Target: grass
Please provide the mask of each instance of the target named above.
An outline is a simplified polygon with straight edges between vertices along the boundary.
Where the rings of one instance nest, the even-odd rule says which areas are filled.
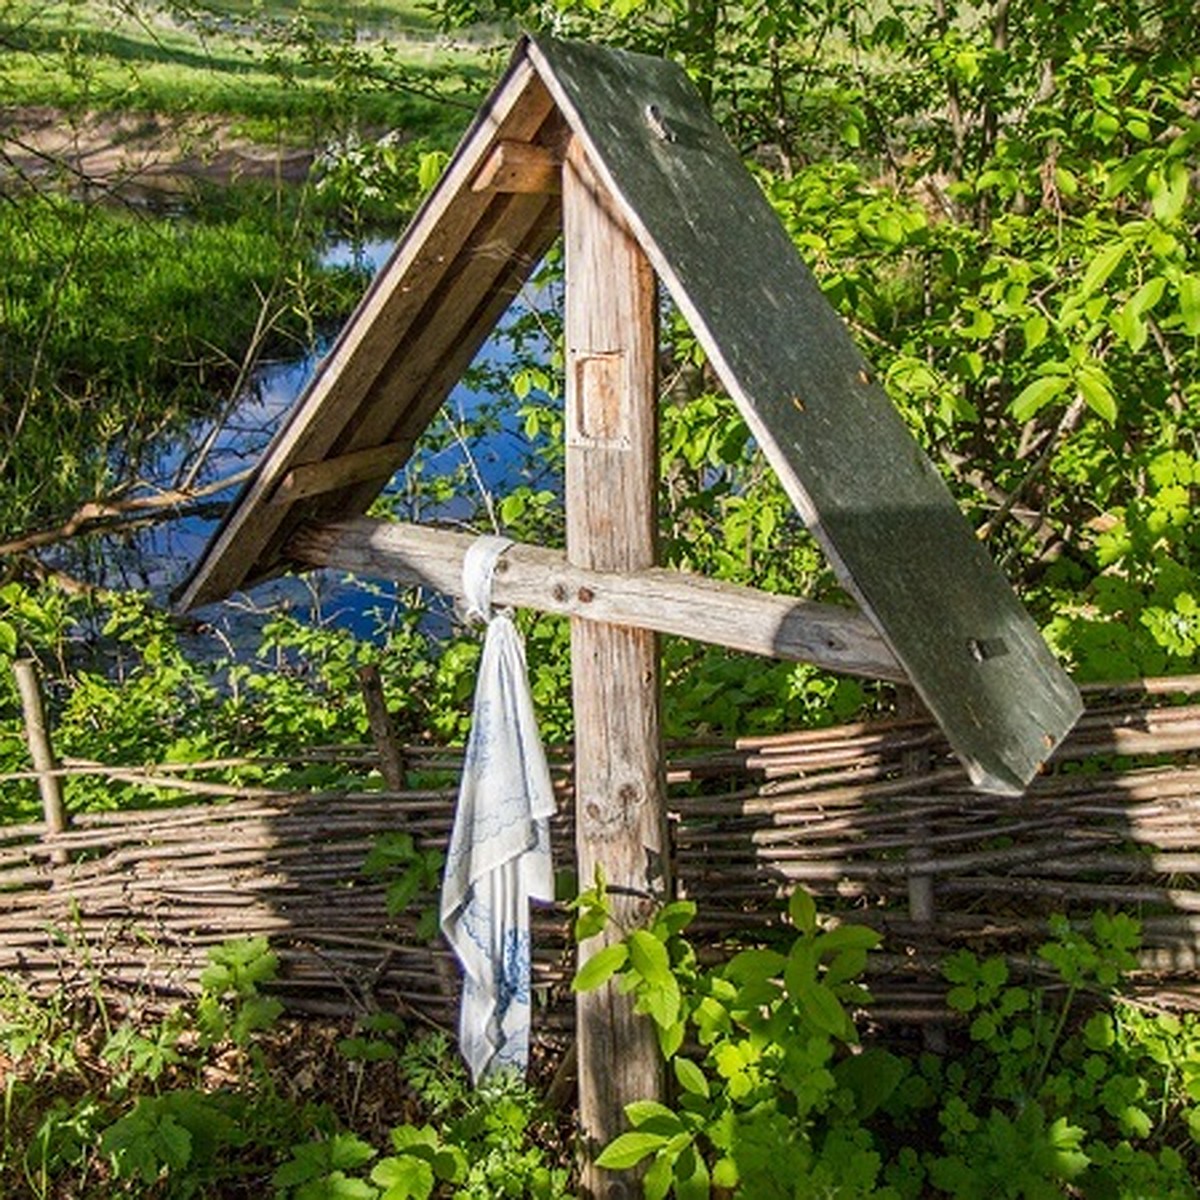
[[[336,274],[305,275],[304,264],[313,254],[313,235],[289,226],[288,213],[259,202],[258,211],[241,215],[214,213],[204,220],[170,221],[59,199],[34,197],[15,205],[0,205],[0,397],[0,440],[17,446],[0,483],[0,537],[68,513],[79,499],[104,494],[139,456],[142,446],[212,403],[237,374],[238,360],[252,340],[261,302],[271,317],[263,349],[277,351],[305,340],[301,309],[324,319],[347,310],[359,288]],[[287,281],[308,279],[302,293]]]
[[[283,127],[297,140],[310,140],[322,127],[351,121],[362,127],[398,128],[431,136],[451,134],[460,127],[490,78],[485,45],[443,45],[420,8],[409,0],[384,0],[366,5],[340,6],[330,0],[316,5],[231,3],[198,8],[189,21],[172,20],[150,7],[117,8],[97,0],[0,0],[0,105],[47,105],[68,110],[139,111],[165,115],[206,114],[232,118],[240,132],[275,141]]]

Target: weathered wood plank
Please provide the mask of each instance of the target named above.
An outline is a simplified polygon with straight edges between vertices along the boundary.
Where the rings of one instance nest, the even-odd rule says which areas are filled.
[[[521,193],[559,193],[561,189],[561,159],[548,147],[525,142],[503,141],[498,144],[484,163],[472,184],[474,191],[516,192]]]
[[[405,460],[411,451],[411,443],[387,443],[315,462],[299,464],[290,469],[280,482],[270,502],[274,504],[290,504],[300,499],[325,493],[357,483],[389,478]]]
[[[810,663],[846,675],[903,682],[903,675],[891,652],[866,618],[853,610],[771,594],[666,568],[626,572],[593,571],[571,565],[561,551],[516,543],[499,560],[493,584],[496,604],[643,628],[769,657]],[[382,578],[461,596],[461,564],[473,536],[451,530],[363,518],[301,526],[287,543],[286,555],[300,565],[338,568],[367,578]]]
[[[319,367],[317,374],[272,442],[188,580],[179,589],[176,606],[184,611],[230,594],[248,578],[269,572],[274,564],[262,558],[290,510],[267,503],[280,481],[297,463],[315,461],[328,455],[370,391],[378,386],[380,371],[423,311],[431,291],[457,263],[459,252],[498,197],[472,191],[471,181],[498,141],[533,139],[553,109],[548,95],[525,56],[517,55],[507,75],[463,139],[442,180],[428,198]],[[518,261],[513,269],[527,271],[531,265]]]
[[[1003,577],[967,526],[943,481],[911,436],[755,183],[680,69],[665,60],[539,37],[529,49],[540,74],[660,276],[687,318],[797,508],[823,545],[842,580],[877,626],[980,787],[1017,792],[1041,766],[1081,712],[1079,696]]]
[[[656,284],[652,269],[592,171],[582,147],[572,141],[563,172],[565,274],[566,428],[565,494],[568,560],[575,566],[604,571],[641,571],[655,566],[657,465]],[[572,698],[575,727],[576,854],[580,884],[586,888],[602,870],[616,924],[582,945],[580,954],[591,954],[622,936],[621,930],[643,926],[669,890],[657,636],[653,632],[575,619],[571,625]],[[580,1118],[584,1154],[580,1192],[597,1200],[623,1200],[641,1191],[636,1180],[597,1169],[590,1160],[625,1127],[624,1106],[639,1099],[662,1099],[664,1087],[662,1061],[652,1024],[612,982],[576,997]]]

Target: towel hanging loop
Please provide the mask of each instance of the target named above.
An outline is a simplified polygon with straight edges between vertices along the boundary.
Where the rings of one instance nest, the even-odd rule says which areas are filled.
[[[514,543],[512,539],[496,535],[480,535],[468,548],[464,555],[462,569],[462,582],[467,622],[478,621],[486,623],[491,617],[493,583],[496,569],[500,556]]]

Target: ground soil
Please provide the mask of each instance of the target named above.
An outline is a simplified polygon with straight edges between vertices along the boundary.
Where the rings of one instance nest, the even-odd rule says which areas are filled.
[[[235,136],[228,123],[219,118],[192,115],[170,118],[147,114],[69,114],[51,107],[0,108],[0,179],[19,179],[39,188],[55,181],[80,194],[109,194],[118,199],[149,202],[182,196],[201,182],[224,184],[245,180],[297,182],[306,178],[314,159],[313,150],[289,145],[268,146]]]

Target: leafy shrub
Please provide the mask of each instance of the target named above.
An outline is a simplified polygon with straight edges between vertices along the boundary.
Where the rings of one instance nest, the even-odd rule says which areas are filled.
[[[374,1147],[348,1134],[294,1146],[291,1158],[277,1169],[273,1178],[280,1200],[313,1200],[326,1197],[368,1200],[416,1200],[454,1196],[469,1200],[567,1200],[568,1169],[555,1161],[556,1153],[542,1144],[550,1127],[536,1095],[514,1074],[501,1074],[473,1090],[463,1067],[445,1035],[433,1034],[407,1043],[398,1054],[401,1069],[431,1119],[426,1124],[404,1124],[391,1129],[389,1153],[380,1156]]]
[[[1097,913],[1088,936],[1060,917],[1024,980],[1014,983],[1008,961],[959,951],[945,962],[949,1005],[970,1019],[967,1043],[951,1057],[902,1055],[882,1044],[862,1046],[850,1010],[870,1000],[859,980],[879,935],[861,925],[820,923],[811,897],[797,889],[788,908],[795,934],[789,948],[745,948],[721,966],[703,969],[682,933],[695,909],[686,901],[666,906],[648,928],[634,931],[583,962],[575,988],[595,988],[615,977],[655,1025],[676,1084],[674,1105],[644,1099],[626,1107],[630,1128],[604,1148],[597,1163],[616,1171],[648,1162],[643,1185],[646,1200],[701,1198],[715,1193],[764,1200],[776,1197],[917,1197],[1193,1196],[1194,1145],[1200,1125],[1200,1017],[1149,1013],[1122,1000],[1118,988],[1140,942],[1138,924],[1128,916]],[[594,933],[603,917],[603,899],[594,893],[581,904],[582,934]]]

